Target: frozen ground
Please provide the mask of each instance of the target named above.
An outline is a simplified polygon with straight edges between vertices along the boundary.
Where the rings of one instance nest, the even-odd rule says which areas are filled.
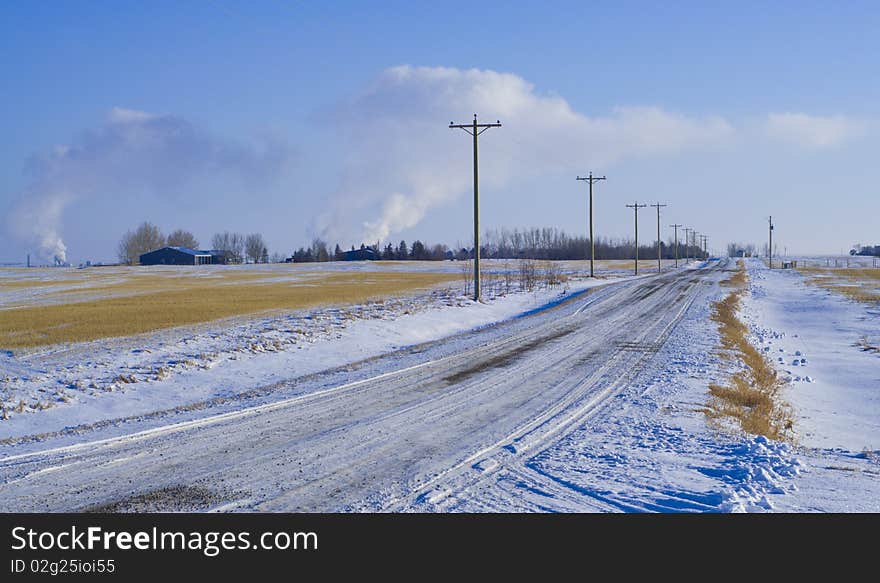
[[[115,509],[139,509],[145,496],[161,502],[149,510],[500,511],[652,511],[677,512],[786,511],[880,511],[880,455],[878,451],[880,355],[858,348],[859,338],[877,339],[878,308],[855,303],[809,285],[794,271],[766,270],[759,261],[749,261],[750,287],[742,310],[756,345],[765,348],[790,382],[784,392],[796,416],[797,444],[784,444],[709,427],[702,412],[709,382],[724,379],[729,365],[715,356],[718,335],[708,315],[711,303],[727,292],[718,286],[734,264],[714,260],[669,274],[612,281],[578,295],[587,283],[568,291],[569,302],[522,317],[508,319],[560,299],[558,291],[509,296],[481,306],[442,292],[387,305],[299,314],[296,321],[269,319],[234,328],[244,340],[224,344],[229,350],[209,350],[211,332],[181,340],[153,338],[147,357],[126,343],[46,358],[61,365],[45,378],[50,382],[74,361],[101,363],[102,349],[144,368],[124,372],[145,377],[111,391],[78,391],[72,404],[12,417],[0,425],[7,438],[46,433],[0,446],[0,510],[66,510],[110,505]],[[207,350],[223,356],[180,366],[160,380],[150,378],[153,354],[159,363],[177,352],[198,356]],[[294,338],[293,327],[304,325],[321,331],[264,353],[266,339]],[[98,370],[120,374],[121,362],[110,359]]]
[[[473,475],[433,489],[456,493],[439,496],[429,494],[413,501],[408,510],[483,511],[592,511],[729,512],[770,511],[877,512],[880,508],[880,406],[880,355],[858,349],[856,340],[865,336],[875,339],[880,335],[879,309],[852,302],[807,284],[795,271],[767,270],[762,262],[756,260],[747,262],[751,282],[743,316],[750,326],[754,343],[765,348],[788,383],[784,396],[792,405],[799,437],[796,445],[774,442],[761,437],[740,437],[708,427],[699,409],[705,404],[708,383],[722,381],[726,372],[714,355],[718,336],[708,316],[709,302],[696,303],[646,368],[588,421],[549,447],[522,457],[521,462],[495,466],[486,476]],[[717,290],[706,299],[716,299],[723,294]],[[483,471],[479,461],[474,470]]]
[[[351,306],[319,308],[260,318],[241,318],[184,329],[172,329],[130,338],[116,338],[63,346],[53,346],[19,354],[0,353],[0,377],[4,420],[0,421],[0,439],[13,439],[111,419],[134,417],[220,398],[229,398],[261,387],[376,356],[503,320],[598,285],[611,284],[617,277],[599,280],[575,281],[565,285],[528,292],[494,295],[488,292],[483,303],[476,303],[461,295],[458,289],[447,287],[424,293]]]
[[[785,396],[795,412],[799,446],[798,455],[803,462],[804,475],[799,482],[801,492],[780,502],[781,509],[796,511],[880,511],[880,353],[864,349],[863,340],[870,346],[880,346],[880,305],[857,302],[805,282],[803,277],[791,270],[768,270],[762,261],[749,261],[750,291],[744,301],[744,318],[749,323],[754,345],[762,347],[789,383]]]

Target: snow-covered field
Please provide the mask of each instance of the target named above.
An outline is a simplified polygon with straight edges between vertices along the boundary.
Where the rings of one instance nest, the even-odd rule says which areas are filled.
[[[880,305],[857,302],[805,282],[802,276],[791,270],[770,270],[761,262],[749,262],[750,292],[744,303],[744,315],[753,334],[753,342],[764,349],[790,384],[784,394],[796,414],[797,452],[804,473],[795,483],[800,491],[779,501],[779,509],[791,511],[880,511],[880,353],[864,349],[860,342],[863,338],[876,347],[880,343]]]
[[[0,357],[8,409],[18,400],[55,400],[50,409],[28,407],[0,423],[0,495],[2,510],[78,508],[125,498],[124,474],[137,479],[132,494],[171,485],[218,487],[218,502],[172,508],[243,510],[317,509],[359,511],[644,511],[683,512],[780,511],[880,511],[880,353],[865,350],[859,339],[880,345],[880,307],[856,302],[809,284],[794,270],[768,270],[760,260],[747,260],[750,292],[744,296],[741,318],[750,326],[750,340],[770,357],[787,383],[781,395],[792,407],[796,440],[789,444],[732,432],[708,423],[703,413],[709,382],[722,382],[736,364],[718,358],[718,333],[709,317],[711,304],[728,292],[717,284],[734,266],[723,261],[695,264],[659,278],[653,275],[573,282],[567,287],[493,297],[478,305],[449,288],[351,307],[329,307],[195,328],[183,334],[176,330]],[[573,297],[556,310],[543,309]]]
[[[402,347],[419,344],[515,316],[592,287],[617,281],[617,276],[598,280],[582,280],[529,292],[494,295],[488,292],[483,303],[475,303],[452,286],[423,293],[349,306],[330,306],[264,317],[241,318],[196,327],[171,329],[129,338],[114,338],[16,353],[0,353],[0,377],[4,418],[0,424],[0,439],[13,439],[106,420],[133,417],[221,398],[387,353]],[[414,269],[424,269],[423,264],[414,264]]]

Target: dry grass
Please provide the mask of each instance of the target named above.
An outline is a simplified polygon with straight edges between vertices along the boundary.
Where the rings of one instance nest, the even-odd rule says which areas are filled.
[[[865,352],[869,352],[876,353],[880,354],[880,346],[872,345],[869,341],[867,337],[863,336],[855,345],[857,347],[861,350]]]
[[[793,422],[788,406],[780,400],[779,394],[782,384],[770,362],[747,340],[748,328],[737,316],[742,296],[746,288],[748,279],[743,262],[739,260],[737,272],[722,284],[733,289],[727,296],[713,305],[712,319],[717,325],[721,339],[722,355],[727,358],[738,358],[746,368],[734,374],[726,385],[711,384],[709,390],[711,397],[704,412],[712,419],[730,418],[738,422],[743,431],[752,434],[760,434],[772,439],[790,439]]]
[[[808,283],[812,284],[845,296],[856,301],[868,303],[880,302],[880,268],[842,268],[820,267],[801,267],[797,270],[806,276]]]
[[[137,294],[73,303],[41,305],[0,311],[0,348],[19,349],[59,343],[88,341],[102,338],[126,336],[178,326],[197,324],[236,316],[332,304],[352,304],[428,288],[455,279],[455,274],[387,272],[346,273],[325,273],[308,280],[228,285],[202,278],[178,279],[178,289],[166,289],[164,282],[121,283],[120,286],[138,285]]]

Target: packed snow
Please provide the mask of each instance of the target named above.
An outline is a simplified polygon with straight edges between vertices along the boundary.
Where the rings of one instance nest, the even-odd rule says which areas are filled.
[[[440,338],[516,316],[593,287],[618,281],[619,276],[601,279],[573,281],[565,285],[509,294],[487,295],[479,304],[462,295],[460,289],[447,287],[405,297],[394,298],[350,306],[331,306],[257,318],[243,318],[184,329],[172,329],[130,338],[116,338],[26,352],[21,354],[0,353],[0,377],[5,420],[0,421],[0,440],[44,433],[107,419],[126,418],[234,394],[343,365]]]
[[[586,392],[583,402],[563,397],[552,416],[539,416],[525,425],[543,436],[530,448],[502,436],[488,423],[478,439],[503,439],[465,454],[447,470],[420,477],[413,486],[387,475],[392,484],[380,488],[358,481],[359,500],[334,509],[351,511],[776,512],[880,512],[880,353],[866,348],[880,345],[880,306],[857,302],[811,284],[795,270],[769,269],[758,259],[745,259],[750,282],[739,317],[749,326],[750,341],[773,362],[785,383],[781,396],[792,408],[795,437],[790,444],[748,435],[708,421],[703,412],[710,382],[722,382],[742,364],[718,358],[718,333],[709,316],[712,304],[730,291],[717,284],[734,264],[717,261],[690,264],[679,271],[700,281],[689,294],[657,343],[624,342],[623,350],[645,351],[630,374],[622,369],[600,379],[598,397]],[[150,446],[174,455],[175,432],[204,426],[222,437],[224,424],[267,417],[265,423],[297,414],[294,405],[310,395],[332,395],[340,387],[379,386],[398,371],[444,369],[438,364],[480,347],[487,347],[486,391],[503,389],[503,383],[530,383],[530,374],[506,363],[504,353],[490,351],[538,325],[552,329],[555,319],[578,318],[606,299],[618,324],[591,322],[590,330],[647,318],[649,313],[612,300],[632,289],[636,298],[651,298],[653,274],[572,283],[567,287],[498,296],[477,304],[454,290],[444,289],[357,306],[331,307],[152,334],[0,357],[8,419],[0,422],[0,438],[8,439],[0,454],[9,464],[4,496],[21,496],[30,476],[65,466],[67,453],[39,453],[70,445],[90,452],[89,441],[107,439],[108,457],[113,436],[147,430],[138,440],[157,440]],[[370,437],[363,448],[388,447],[404,426],[370,421],[347,429]],[[191,403],[244,394],[277,384],[281,390],[204,411],[186,409]],[[357,454],[343,449],[302,452],[318,472]],[[221,510],[284,509],[284,491],[269,506],[257,505],[257,494],[217,504]],[[564,358],[576,344],[554,350],[528,345],[543,375],[552,375],[552,358]],[[380,411],[383,401],[417,396],[389,381],[387,397],[364,392],[364,405]],[[411,445],[433,453],[449,435],[419,434]],[[398,473],[410,466],[396,465],[392,455],[376,458],[377,467]],[[301,385],[285,382],[332,369],[340,371]],[[426,404],[448,400],[460,409],[451,386],[448,393],[426,399]],[[546,312],[546,308],[583,293],[584,299],[565,304],[561,312]],[[344,444],[344,435],[327,432],[319,439]],[[37,465],[30,475],[19,462],[31,456]],[[418,403],[388,415],[416,415]],[[143,454],[134,450],[113,460],[136,460]],[[346,373],[347,364],[376,361]],[[108,419],[126,419],[125,423],[101,426]],[[493,414],[465,408],[470,416]],[[168,410],[168,420],[149,413]],[[119,447],[136,447],[134,441],[119,442]],[[494,329],[495,322],[520,322]],[[467,336],[462,332],[482,329],[486,332]],[[95,426],[71,433],[71,426]],[[32,406],[50,400],[52,407]]]

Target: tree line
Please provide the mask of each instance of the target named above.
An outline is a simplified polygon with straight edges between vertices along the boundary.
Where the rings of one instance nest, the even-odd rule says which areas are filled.
[[[544,260],[582,260],[590,258],[590,237],[569,234],[562,230],[554,227],[535,228],[511,229],[504,228],[487,231],[484,237],[484,243],[481,247],[481,256],[489,258],[510,259],[522,258]],[[625,239],[595,238],[595,259],[633,259],[635,254],[635,244],[633,240]],[[674,259],[676,255],[676,242],[672,238],[660,242],[660,251],[662,259]],[[678,258],[684,258],[688,252],[691,257],[704,257],[702,250],[694,246],[688,247],[683,241],[678,240]],[[639,258],[657,258],[657,244],[655,239],[648,243],[639,245]]]
[[[361,250],[369,249],[373,251],[377,259],[386,260],[441,260],[453,258],[447,246],[442,244],[428,245],[418,240],[412,243],[411,247],[403,240],[397,245],[388,242],[383,249],[377,244],[368,246],[364,244],[359,245]],[[321,239],[314,239],[309,247],[301,247],[294,252],[290,259],[293,262],[310,262],[341,261],[345,260],[345,252],[338,243],[331,252],[328,242]],[[355,247],[351,246],[350,250],[355,251]],[[466,250],[464,258],[468,258]]]
[[[522,229],[497,229],[486,231],[480,250],[481,257],[497,259],[577,260],[590,259],[589,237],[574,236],[554,227]],[[246,261],[260,263],[288,261],[298,263],[340,261],[345,260],[345,252],[338,243],[333,247],[321,238],[315,238],[309,246],[298,247],[287,259],[275,253],[270,258],[266,244],[260,234],[245,235],[227,231],[213,235],[210,249],[225,251],[230,262],[239,263]],[[118,253],[121,263],[136,264],[141,254],[166,246],[175,246],[198,249],[199,243],[191,232],[179,229],[165,237],[153,223],[145,222],[136,229],[125,234],[120,242]],[[467,260],[473,257],[473,247],[458,244],[451,248],[444,244],[431,244],[418,240],[411,243],[402,240],[396,245],[390,242],[385,244],[359,245],[362,250],[371,249],[376,259],[435,261],[450,259]],[[632,259],[636,250],[633,240],[597,238],[595,244],[596,259]],[[702,250],[678,240],[678,257],[704,257]],[[662,259],[673,259],[677,254],[674,240],[660,242]],[[648,259],[657,257],[657,243],[653,242],[639,246],[639,257]]]
[[[198,250],[200,244],[197,238],[188,230],[178,229],[165,236],[157,226],[149,222],[144,222],[136,228],[124,234],[118,245],[117,253],[119,261],[124,264],[133,265],[138,263],[140,255],[167,246]],[[270,260],[267,247],[261,234],[257,233],[247,235],[227,231],[213,235],[211,242],[211,250],[224,251],[229,263],[241,263],[246,260],[255,263],[268,263]]]
[[[500,259],[574,260],[590,259],[589,237],[573,236],[555,227],[541,228],[488,230],[484,235],[480,250],[481,257]],[[404,239],[396,245],[389,242],[382,246],[378,244],[369,245],[361,244],[360,249],[371,249],[379,260],[440,260],[449,259],[466,260],[473,257],[473,248],[458,244],[451,248],[443,244],[427,244],[418,239],[409,246]],[[292,262],[308,262],[344,260],[344,253],[339,245],[331,252],[327,243],[320,239],[315,239],[309,247],[301,247],[293,254]],[[633,259],[636,245],[632,240],[596,238],[595,247],[596,259]],[[683,241],[678,241],[678,258],[687,256],[704,258],[703,250],[693,246],[687,247]],[[674,259],[676,255],[676,245],[674,240],[660,242],[662,259]],[[655,258],[657,254],[657,243],[639,245],[639,256],[643,258]]]

